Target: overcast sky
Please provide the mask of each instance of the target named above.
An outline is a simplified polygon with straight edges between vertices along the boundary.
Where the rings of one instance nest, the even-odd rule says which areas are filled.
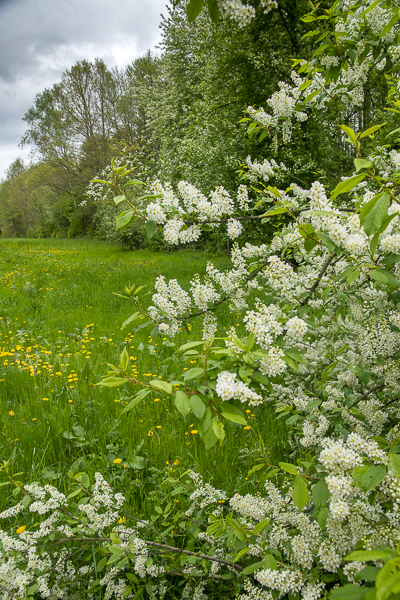
[[[18,156],[29,162],[29,149],[21,150],[18,145],[25,130],[25,124],[22,118],[33,102],[36,94],[51,86],[60,79],[61,73],[73,65],[77,60],[86,59],[90,61],[97,57],[102,58],[108,66],[116,65],[123,66],[155,46],[160,40],[159,24],[161,11],[165,13],[165,6],[169,0],[0,0],[0,180],[4,177],[5,171]]]

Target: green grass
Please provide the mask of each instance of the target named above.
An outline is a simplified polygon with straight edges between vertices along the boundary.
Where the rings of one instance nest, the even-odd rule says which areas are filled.
[[[151,394],[133,411],[120,417],[122,409],[137,390],[132,386],[115,389],[95,387],[108,370],[107,363],[118,364],[119,353],[126,345],[139,380],[146,381],[157,376],[168,378],[181,372],[183,366],[176,356],[176,349],[189,338],[183,333],[174,345],[159,336],[153,341],[149,336],[150,327],[131,334],[129,328],[122,330],[121,325],[134,310],[130,303],[114,294],[129,284],[146,285],[150,292],[158,275],[175,278],[187,289],[195,272],[204,273],[207,261],[212,260],[220,270],[230,265],[228,256],[213,256],[202,252],[186,251],[163,253],[144,251],[126,252],[102,242],[82,240],[0,240],[0,397],[2,420],[0,440],[1,460],[10,462],[12,472],[23,482],[45,480],[66,490],[71,482],[67,471],[103,472],[107,480],[125,493],[136,510],[145,515],[150,500],[157,500],[158,486],[167,465],[183,470],[193,468],[216,486],[229,491],[254,490],[255,479],[246,480],[246,472],[255,464],[261,435],[273,460],[280,460],[284,454],[284,433],[282,427],[277,430],[272,407],[259,407],[248,415],[253,429],[246,431],[242,427],[231,423],[225,443],[206,452],[201,440],[190,432],[196,428],[195,422],[183,419],[168,396]],[[240,317],[224,304],[220,310],[221,332],[235,322],[239,333],[243,331]],[[7,506],[11,487],[0,485],[0,508]],[[201,339],[201,320],[192,322],[191,339]],[[7,481],[5,474],[0,474],[0,484]]]

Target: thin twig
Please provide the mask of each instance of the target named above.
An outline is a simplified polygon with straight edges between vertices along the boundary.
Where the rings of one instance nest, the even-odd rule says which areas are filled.
[[[11,596],[11,598],[16,598],[18,597],[9,590],[9,589],[4,586],[5,585],[0,584],[0,589],[1,589],[5,592]]]
[[[335,254],[331,254],[326,260],[321,269],[314,283],[310,289],[309,292],[308,296],[300,303],[300,307],[301,307],[307,304],[318,286],[322,278],[329,266],[332,262],[335,256]]]
[[[246,283],[250,281],[256,277],[260,271],[262,271],[268,263],[268,261],[263,262],[252,274],[244,279]],[[190,319],[201,315],[206,313],[210,311],[211,309],[207,309],[191,314],[185,317],[182,317],[178,320],[182,321]],[[226,296],[214,304],[213,303],[212,310],[213,309],[229,299],[231,296]]]
[[[385,387],[385,383],[381,383],[370,389],[365,392],[361,397],[357,399],[358,400],[351,405],[354,406],[356,405],[368,396],[368,395]]]
[[[186,550],[174,547],[167,545],[160,544],[160,543],[143,540],[147,545],[174,552],[176,552],[188,555],[193,556],[207,560],[220,563],[233,568],[241,572],[244,569],[238,565],[228,561],[214,557],[209,556]]]

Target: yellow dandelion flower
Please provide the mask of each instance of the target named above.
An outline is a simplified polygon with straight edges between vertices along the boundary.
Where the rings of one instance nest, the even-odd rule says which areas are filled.
[[[120,464],[122,461],[122,459],[120,458],[118,458],[114,460],[113,463],[116,464]]]
[[[14,411],[10,410],[12,411],[9,411],[9,415],[11,416],[14,416],[15,412],[14,414]]]
[[[117,522],[120,524],[124,523],[126,522],[126,518],[124,517],[120,517],[119,521]]]
[[[179,461],[177,458],[174,462],[174,465],[177,466],[179,465]]]
[[[25,531],[26,527],[27,526],[20,526],[20,527],[16,529],[16,533],[19,534],[23,533]]]
[[[191,430],[191,434],[196,435],[198,432],[198,430]]]

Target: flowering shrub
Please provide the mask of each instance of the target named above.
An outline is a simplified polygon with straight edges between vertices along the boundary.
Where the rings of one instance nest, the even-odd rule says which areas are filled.
[[[133,219],[144,218],[149,236],[159,227],[170,245],[199,239],[201,233],[227,223],[227,234],[233,242],[240,234],[242,220],[287,218],[272,239],[259,246],[233,244],[231,269],[222,273],[209,263],[205,277],[195,276],[188,291],[159,275],[150,308],[143,307],[139,287],[125,290],[138,309],[123,326],[145,319],[138,327],[153,323],[152,338],[159,333],[175,337],[191,317],[204,316],[203,339],[184,343],[179,350],[184,365],[195,357],[200,365],[183,370],[179,380],[139,382],[130,369],[127,351],[122,352],[119,366],[111,369],[100,385],[112,387],[131,383],[141,388],[122,412],[132,411],[153,389],[169,395],[180,413],[191,418],[207,450],[223,440],[238,425],[249,427],[242,410],[273,401],[278,417],[286,420],[292,461],[272,464],[263,451],[250,473],[263,471],[265,483],[260,494],[228,497],[192,472],[180,473],[172,467],[165,483],[171,498],[151,523],[125,512],[123,496],[114,493],[99,473],[93,485],[85,473],[72,476],[72,491],[67,497],[51,486],[17,486],[24,499],[1,514],[2,520],[28,513],[48,516],[31,525],[21,525],[15,536],[1,530],[0,594],[6,599],[9,595],[63,598],[81,591],[94,598],[103,589],[105,598],[159,597],[204,598],[211,588],[222,597],[249,600],[301,599],[395,600],[400,595],[400,460],[399,401],[400,319],[399,302],[400,226],[399,213],[400,153],[387,143],[398,133],[380,123],[357,133],[350,126],[341,126],[354,152],[354,171],[329,192],[318,179],[307,190],[294,183],[286,189],[265,186],[254,204],[242,182],[235,199],[219,186],[207,197],[187,182],[181,182],[176,192],[169,183],[154,182],[149,193],[117,218],[117,227],[126,228]],[[399,8],[397,2],[381,1],[336,3],[325,16],[332,21],[333,42],[320,47],[316,62],[302,65],[299,70],[308,73],[303,90],[314,85],[315,98],[343,95],[357,106],[361,74],[397,58]],[[275,116],[258,120],[260,126],[283,128],[284,142],[289,140],[287,118],[299,108],[300,95],[293,94],[287,113],[279,107],[284,86],[271,103]],[[238,335],[233,326],[221,339],[218,335],[218,308],[228,303],[241,313],[246,335]],[[250,182],[259,177],[266,183],[287,170],[271,160],[261,165],[247,160]],[[124,185],[142,185],[136,180],[120,183],[129,173],[121,167],[113,169],[113,179],[102,184],[117,186],[116,204],[126,200]],[[394,76],[389,98],[398,110],[398,83]],[[224,2],[222,6],[235,12],[239,3]],[[333,52],[341,43],[343,53],[338,60]],[[172,502],[179,495],[179,510]]]

